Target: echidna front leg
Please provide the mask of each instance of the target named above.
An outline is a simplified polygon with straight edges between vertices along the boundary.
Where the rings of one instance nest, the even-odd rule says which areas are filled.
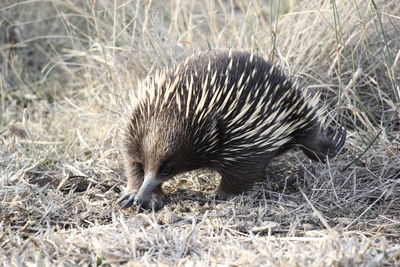
[[[125,191],[122,195],[117,201],[118,204],[124,202],[121,207],[123,209],[130,207],[138,202],[137,195],[142,185],[144,180],[144,176],[142,170],[139,170],[138,167],[129,165],[130,166],[126,166],[127,186]],[[145,201],[140,201],[140,204],[138,205],[138,209],[142,208],[150,210],[158,210],[162,208],[165,204],[165,196],[161,189],[161,185],[159,185],[151,192],[151,196],[147,197]]]
[[[122,204],[121,208],[125,209],[133,205],[135,197],[140,188],[141,185],[143,181],[143,177],[129,176],[127,178],[127,186],[121,196],[117,201],[117,203],[121,203],[124,201],[126,201]]]
[[[229,175],[223,174],[221,174],[221,181],[217,190],[216,194],[217,198],[223,199],[227,199],[237,194],[243,193],[244,192],[250,189],[254,184],[255,180],[253,179],[247,179],[248,177],[244,180],[240,178]]]
[[[127,185],[127,186],[121,196],[117,201],[117,203],[121,203],[124,202],[121,207],[122,209],[127,208],[133,205],[135,197],[140,188],[140,187],[143,182],[143,176],[135,167],[129,166],[130,167],[126,167]]]
[[[130,207],[133,205],[137,205],[138,210],[141,208],[149,210],[158,210],[165,206],[166,200],[165,194],[163,192],[160,185],[155,188],[151,194],[151,196],[149,197],[144,201],[137,199],[137,195],[140,187],[140,185],[138,189],[136,186],[134,187],[127,185],[127,189],[123,195],[117,200],[117,203],[121,203],[121,202],[125,201],[121,207],[123,209]]]

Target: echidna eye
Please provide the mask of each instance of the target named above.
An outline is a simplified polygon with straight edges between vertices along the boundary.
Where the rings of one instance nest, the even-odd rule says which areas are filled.
[[[172,172],[172,166],[170,164],[166,164],[161,168],[160,175],[164,177],[169,176]]]

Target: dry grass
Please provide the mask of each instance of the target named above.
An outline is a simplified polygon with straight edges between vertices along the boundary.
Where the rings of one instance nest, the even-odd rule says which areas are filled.
[[[400,87],[400,4],[397,0],[305,1],[298,4],[294,0],[268,1],[180,0],[160,1],[76,1],[46,0],[15,1],[7,0],[0,3],[0,259],[2,265],[103,265],[128,263],[132,265],[230,265],[309,266],[400,265]],[[258,51],[322,95],[321,105],[327,106],[326,120],[342,121],[348,128],[349,136],[345,151],[328,165],[311,163],[299,153],[293,152],[274,162],[266,180],[256,185],[252,190],[229,201],[215,201],[211,195],[218,181],[215,174],[205,172],[187,173],[164,187],[169,194],[169,205],[160,212],[136,214],[133,210],[121,211],[115,202],[124,184],[117,138],[119,118],[124,106],[124,95],[149,72],[182,59],[195,50],[230,47]]]

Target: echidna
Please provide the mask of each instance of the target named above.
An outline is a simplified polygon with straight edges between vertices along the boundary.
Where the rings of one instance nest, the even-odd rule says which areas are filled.
[[[204,52],[190,57],[184,62],[173,68],[158,72],[141,83],[136,91],[132,93],[131,105],[127,114],[123,137],[124,160],[127,179],[127,191],[117,202],[125,202],[121,207],[125,208],[134,204],[145,209],[160,209],[164,204],[165,198],[160,185],[165,181],[180,173],[201,168],[216,170],[222,177],[218,192],[223,195],[239,193],[249,189],[256,180],[266,175],[266,167],[272,159],[294,147],[300,147],[310,159],[323,161],[328,157],[334,157],[343,146],[346,138],[346,131],[341,128],[330,135],[321,124],[320,113],[316,106],[318,96],[311,97],[278,69],[261,57],[251,53],[230,50],[222,51]]]

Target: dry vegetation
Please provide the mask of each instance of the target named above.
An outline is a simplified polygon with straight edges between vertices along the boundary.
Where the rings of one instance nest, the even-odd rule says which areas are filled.
[[[0,264],[5,265],[55,264],[72,265],[120,264],[159,265],[252,265],[309,266],[400,265],[400,38],[400,2],[396,0],[277,1],[203,0],[138,1],[76,0],[35,0],[23,1],[1,0],[0,8]],[[180,60],[197,49],[211,49],[230,47],[257,51],[309,86],[310,90],[322,92],[321,105],[327,106],[326,120],[343,122],[348,130],[348,141],[342,154],[327,165],[311,163],[299,152],[291,152],[273,163],[265,181],[259,183],[252,190],[229,201],[215,201],[211,194],[218,180],[215,174],[204,172],[188,173],[164,187],[169,193],[169,205],[160,212],[136,214],[134,210],[121,211],[115,202],[124,185],[117,135],[126,92],[149,72]]]

